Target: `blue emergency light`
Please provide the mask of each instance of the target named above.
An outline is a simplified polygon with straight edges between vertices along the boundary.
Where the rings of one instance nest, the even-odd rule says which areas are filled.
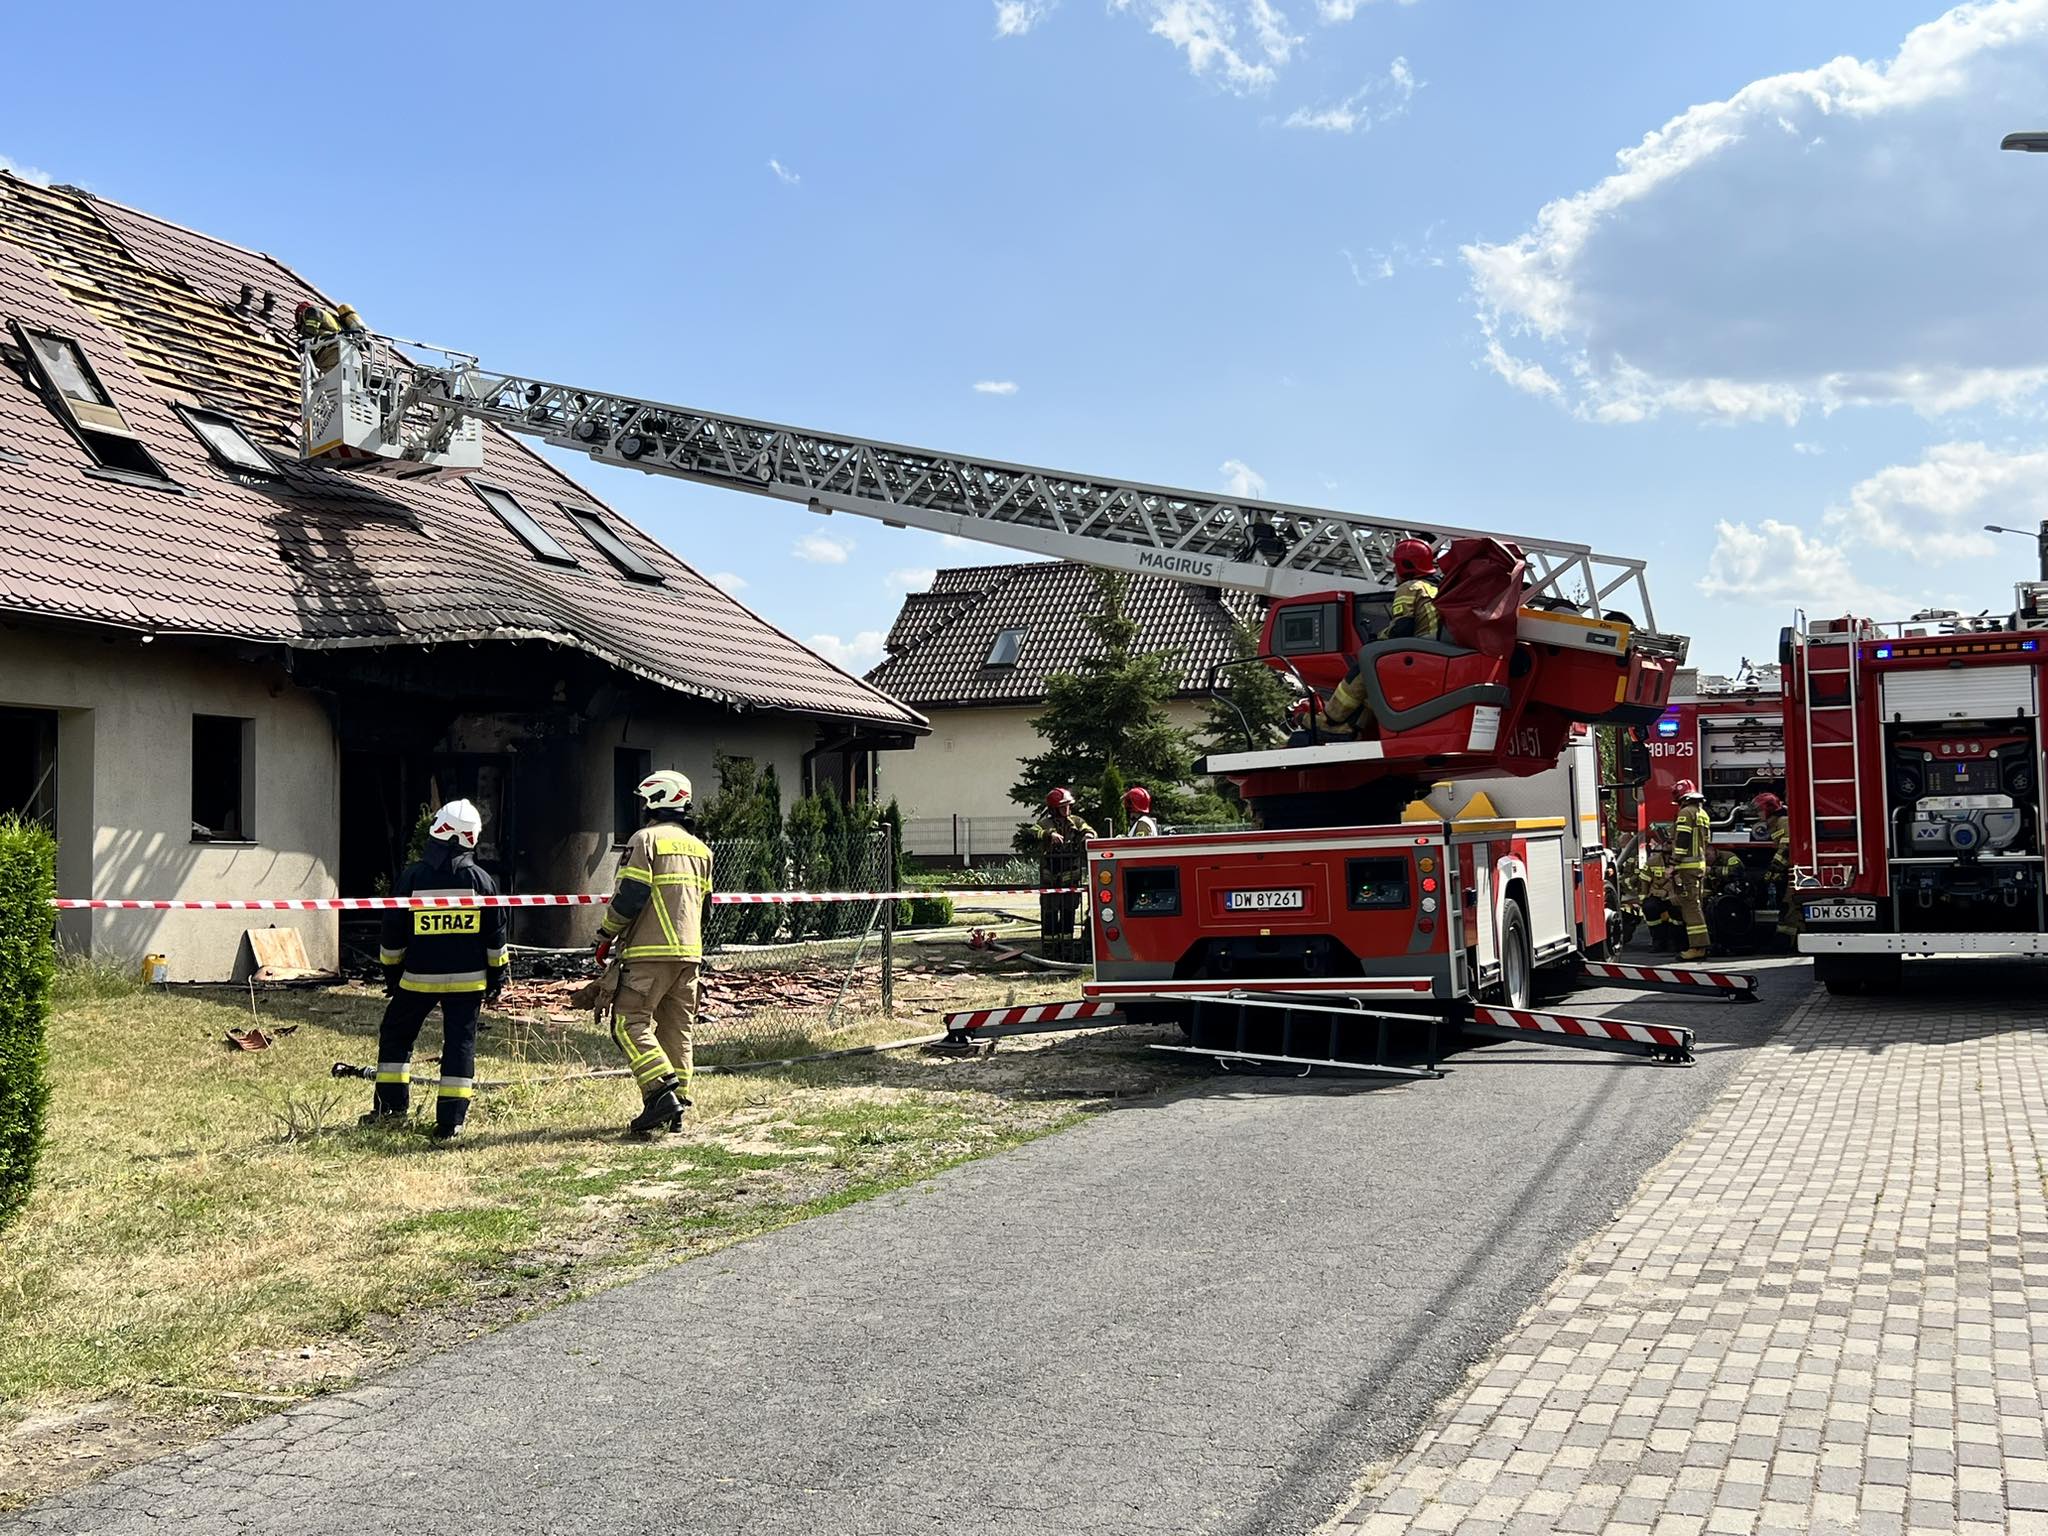
[[[1877,659],[1889,659],[1892,654],[1892,648],[1887,645],[1877,647],[1875,651],[1875,655]]]
[[[1678,719],[1671,717],[1662,717],[1656,723],[1657,734],[1661,737],[1668,737],[1677,735],[1679,725]]]

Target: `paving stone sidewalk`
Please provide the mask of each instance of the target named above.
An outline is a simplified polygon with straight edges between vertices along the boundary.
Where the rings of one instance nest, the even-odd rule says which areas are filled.
[[[1814,995],[1644,1183],[1631,1204],[1516,1326],[1406,1456],[1375,1481],[1336,1525],[1342,1536],[1434,1531],[1479,1536],[1560,1531],[1639,1536],[1798,1532],[2048,1536],[2048,1030],[2032,997],[1961,974],[1901,1000]]]

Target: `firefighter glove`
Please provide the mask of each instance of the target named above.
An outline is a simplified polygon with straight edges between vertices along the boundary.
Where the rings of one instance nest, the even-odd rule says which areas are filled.
[[[397,996],[400,990],[400,983],[404,972],[402,966],[385,966],[384,971],[384,988],[387,996]]]
[[[612,946],[612,939],[607,936],[601,936],[594,940],[593,951],[594,960],[601,966],[606,963]]]

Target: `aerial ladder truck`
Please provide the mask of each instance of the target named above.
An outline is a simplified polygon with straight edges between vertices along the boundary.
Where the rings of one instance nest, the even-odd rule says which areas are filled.
[[[1326,737],[1311,723],[1284,746],[1248,739],[1243,750],[1211,754],[1200,767],[1234,784],[1257,818],[1258,830],[1096,841],[1088,849],[1089,924],[1096,971],[1077,1002],[962,1017],[961,1037],[1121,1020],[1178,1022],[1191,1051],[1226,1062],[1430,1073],[1447,1030],[1567,1039],[1688,1060],[1690,1032],[1541,1013],[1531,1007],[1544,981],[1598,980],[1741,990],[1740,978],[1607,965],[1608,854],[1602,846],[1594,724],[1649,725],[1664,711],[1687,641],[1656,629],[1643,561],[1600,554],[1583,544],[1194,492],[814,431],[489,370],[469,355],[356,331],[306,345],[302,358],[304,460],[359,473],[404,478],[460,476],[481,467],[486,423],[612,464],[1104,568],[1256,593],[1267,600],[1259,658],[1318,698],[1356,665],[1377,729],[1368,737]],[[1393,593],[1392,546],[1411,536],[1444,548],[1446,629],[1440,639],[1378,640]]]

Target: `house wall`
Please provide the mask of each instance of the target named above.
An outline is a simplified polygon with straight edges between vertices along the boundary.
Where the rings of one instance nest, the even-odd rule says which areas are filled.
[[[580,740],[564,744],[550,774],[556,793],[546,809],[526,801],[528,866],[523,888],[539,892],[608,892],[614,887],[620,848],[613,841],[613,752],[619,746],[648,748],[652,768],[674,767],[690,777],[696,798],[706,802],[717,795],[715,753],[752,758],[764,768],[775,768],[786,806],[802,792],[803,757],[817,743],[818,725],[813,719],[770,713],[737,713],[681,700],[673,710],[598,720]],[[531,909],[515,914],[514,942],[565,947],[588,942],[595,932],[598,914],[586,909]]]
[[[140,899],[310,898],[336,895],[338,757],[331,722],[319,698],[292,684],[280,665],[166,643],[142,645],[135,637],[0,629],[0,704],[58,710],[58,887],[60,896]],[[59,931],[66,945],[126,970],[152,951],[168,956],[172,980],[221,980],[245,972],[244,929],[276,925],[299,928],[312,964],[331,968],[338,960],[337,920],[332,913],[103,912],[66,914]],[[191,840],[192,719],[195,714],[238,716],[253,720],[251,842],[229,845]]]
[[[1007,854],[1016,825],[1029,813],[1009,796],[1020,775],[1022,761],[1044,751],[1044,743],[1029,722],[1044,710],[1042,702],[1022,706],[949,708],[918,706],[930,719],[932,731],[910,750],[880,753],[877,773],[880,798],[896,798],[906,820],[905,843],[910,852],[932,856],[1000,857]],[[1199,727],[1206,716],[1203,700],[1183,699],[1169,702],[1166,713],[1176,726],[1189,730]]]

